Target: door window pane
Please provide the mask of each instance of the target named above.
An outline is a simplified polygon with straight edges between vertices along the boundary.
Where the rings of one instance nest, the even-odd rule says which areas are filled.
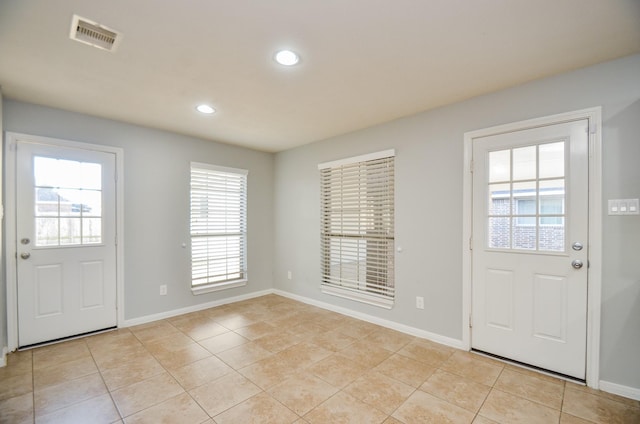
[[[513,180],[518,181],[536,179],[536,146],[529,146],[527,147],[513,149]]]
[[[510,180],[510,150],[503,150],[501,151],[495,151],[489,153],[489,182],[501,182]]]
[[[35,246],[65,246],[102,243],[102,165],[98,163],[91,163],[36,156],[33,163],[35,184],[34,188],[35,196]]]
[[[487,218],[488,232],[488,248],[551,251],[562,252],[565,248],[565,211],[564,142],[551,143],[522,147],[490,153],[488,166],[490,176],[488,186],[488,214]],[[502,168],[508,165],[512,161],[512,168],[508,173]],[[509,181],[501,179],[512,175]],[[492,182],[492,178],[496,179],[499,183]]]
[[[557,142],[555,143],[544,144],[539,146],[539,178],[555,178],[564,176],[564,154],[565,142]]]

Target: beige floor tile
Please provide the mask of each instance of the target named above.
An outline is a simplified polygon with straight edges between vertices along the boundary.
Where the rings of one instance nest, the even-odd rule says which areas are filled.
[[[419,389],[446,401],[475,413],[479,410],[491,389],[490,387],[438,369]]]
[[[14,352],[7,355],[7,362],[6,366],[0,368],[0,381],[23,374],[31,374],[33,369],[32,356],[32,350],[21,352]]]
[[[496,422],[487,418],[477,415],[473,422],[473,424],[500,424]]]
[[[231,331],[217,323],[211,318],[202,313],[201,315],[196,318],[174,322],[171,322],[174,326],[194,340],[201,340]]]
[[[34,386],[36,390],[44,387],[61,383],[65,381],[84,376],[98,372],[98,369],[91,355],[81,358],[45,368],[41,368],[34,370]]]
[[[340,392],[335,395],[314,409],[303,417],[309,424],[370,424],[381,423],[387,418],[386,414],[374,408],[343,392]]]
[[[142,381],[165,372],[165,370],[155,358],[149,354],[145,354],[131,360],[123,362],[117,367],[104,370],[101,373],[107,387],[111,391]]]
[[[36,417],[36,424],[63,424],[76,423],[109,424],[120,419],[120,416],[109,394],[105,394],[77,403],[48,414]]]
[[[390,414],[398,408],[415,390],[415,388],[374,371],[362,376],[346,387],[343,391],[369,405],[378,409],[387,414]]]
[[[28,393],[33,391],[33,378],[31,372],[1,379],[0,390],[0,401],[8,399]]]
[[[298,416],[266,393],[263,392],[246,400],[224,412],[214,417],[215,422],[219,424],[234,424],[238,423],[249,424],[287,424],[292,423],[298,419]]]
[[[274,333],[278,331],[277,328],[265,322],[258,322],[235,330],[235,332],[248,339],[253,341],[257,339]]]
[[[373,332],[366,336],[363,340],[367,342],[372,343],[389,351],[396,352],[404,347],[414,340],[415,337],[387,328],[383,328]]]
[[[140,344],[139,340],[131,332],[128,328],[123,328],[87,337],[86,342],[89,348],[92,352],[100,350],[111,350],[120,348],[124,346],[129,346],[133,344]]]
[[[535,376],[516,372],[509,369],[504,369],[494,385],[495,388],[542,404],[557,409],[561,409],[564,391],[564,381],[560,380],[553,381],[541,379]]]
[[[86,358],[91,356],[90,352],[84,339],[79,339],[34,349],[33,354],[33,369],[36,370],[53,366],[59,365],[65,362],[69,362],[77,359]]]
[[[504,366],[494,364],[487,362],[482,359],[477,359],[465,352],[456,352],[445,362],[441,365],[441,369],[449,372],[472,380],[485,385],[491,386],[495,383]]]
[[[560,411],[548,407],[495,389],[493,389],[485,401],[478,414],[502,424],[540,424],[555,423],[559,422],[560,416]]]
[[[372,368],[377,366],[392,355],[393,352],[380,347],[373,343],[370,343],[362,340],[355,342],[344,349],[340,353],[354,362],[358,363],[368,368]]]
[[[400,354],[394,354],[377,366],[374,370],[395,379],[417,388],[431,376],[436,369],[435,366],[420,362]]]
[[[227,365],[217,357],[211,356],[181,367],[170,370],[171,373],[178,382],[185,390],[189,390],[213,381],[232,371],[232,368]]]
[[[593,424],[593,422],[592,421],[588,421],[563,412],[562,414],[561,412],[560,424]]]
[[[292,377],[271,388],[268,392],[272,396],[300,416],[304,415],[336,393],[338,389],[309,373],[305,371],[299,371]]]
[[[565,392],[562,411],[572,415],[599,424],[640,423],[640,409],[608,398],[592,394],[585,391],[567,389]]]
[[[159,361],[161,365],[168,369],[175,369],[202,359],[212,356],[211,352],[194,342],[177,350],[173,351],[158,352],[154,353],[155,358]]]
[[[249,340],[230,330],[229,332],[205,339],[198,341],[198,343],[212,353],[215,354],[237,347],[244,344],[249,343]]]
[[[333,354],[333,352],[323,348],[309,341],[304,341],[290,347],[274,355],[277,359],[279,361],[294,369],[305,368]]]
[[[346,318],[343,324],[337,327],[335,330],[352,337],[358,339],[364,338],[371,333],[375,331],[379,330],[383,327],[370,323],[351,318]]]
[[[420,339],[416,339],[398,351],[399,354],[424,363],[438,367],[446,361],[455,351],[455,349],[446,346]]]
[[[122,363],[140,358],[142,356],[150,356],[149,352],[144,348],[142,344],[136,343],[135,344],[123,346],[119,348],[115,349],[102,350],[92,351],[93,357],[99,369],[102,371],[120,366]]]
[[[397,419],[391,416],[390,416],[382,423],[385,424],[405,424],[403,423]]]
[[[22,395],[0,401],[0,423],[11,423],[20,424],[33,423],[33,393],[29,392]]]
[[[194,343],[194,340],[182,333],[178,332],[179,333],[173,333],[166,336],[153,339],[148,342],[144,342],[143,344],[148,351],[153,354],[160,353],[164,353],[176,351]]]
[[[328,331],[328,329],[314,322],[310,321],[311,322],[300,322],[297,324],[287,327],[287,331],[304,339],[309,339],[317,335]]]
[[[436,424],[468,424],[472,422],[474,418],[474,414],[466,410],[419,390],[413,393],[409,399],[404,403],[393,413],[393,417],[398,419],[404,423],[409,424],[431,423]]]
[[[213,317],[214,321],[226,328],[230,330],[235,330],[252,324],[259,321],[256,318],[241,314],[235,313],[227,314],[221,317]]]
[[[310,341],[328,350],[334,351],[339,351],[354,343],[357,339],[333,329],[332,331],[325,332],[314,336],[310,339]]]
[[[567,390],[575,390],[584,392],[602,397],[622,403],[626,404],[626,405],[635,407],[640,408],[640,400],[633,399],[624,397],[610,393],[599,390],[593,389],[584,385],[580,385],[572,382],[565,382]]]
[[[125,419],[126,424],[162,423],[199,424],[205,422],[209,417],[206,413],[191,397],[188,393],[182,393],[161,403],[139,412],[130,416]]]
[[[273,355],[272,353],[262,348],[254,342],[250,342],[215,354],[231,367],[237,370],[259,361]]]
[[[350,383],[366,372],[369,369],[363,365],[352,361],[340,353],[336,353],[317,363],[308,368],[311,373],[336,387],[342,388]]]
[[[211,416],[215,416],[253,396],[261,392],[261,389],[243,376],[236,372],[232,372],[212,382],[189,391],[191,395],[206,412]]]
[[[168,372],[164,373],[151,378],[125,387],[114,391],[111,394],[122,417],[126,417],[142,410],[158,404],[175,396],[185,391]]]
[[[107,389],[99,373],[95,373],[82,377],[73,380],[69,380],[59,384],[45,387],[34,392],[34,406],[36,419],[40,416],[72,405],[76,403],[96,397],[101,395],[107,393]]]
[[[143,343],[148,343],[156,339],[159,339],[167,336],[171,334],[175,334],[179,333],[179,330],[165,320],[161,320],[150,323],[132,327],[130,329],[133,334]]]
[[[295,373],[296,369],[291,367],[288,363],[281,360],[274,355],[263,360],[257,362],[239,370],[240,373],[255,384],[264,390],[268,389],[288,378]]]
[[[253,341],[260,347],[273,353],[277,353],[298,343],[302,341],[302,338],[300,336],[286,332],[280,331],[278,332],[272,333],[259,338]]]

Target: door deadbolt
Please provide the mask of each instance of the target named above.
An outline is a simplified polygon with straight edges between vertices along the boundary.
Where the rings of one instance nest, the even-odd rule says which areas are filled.
[[[22,238],[20,242],[22,243],[20,244],[26,245],[30,243],[30,239],[28,238]]]
[[[576,242],[572,244],[572,249],[576,251],[579,251],[583,249],[583,244],[579,242]]]

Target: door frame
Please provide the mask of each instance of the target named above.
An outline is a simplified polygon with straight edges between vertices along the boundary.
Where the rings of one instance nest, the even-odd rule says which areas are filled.
[[[8,132],[5,135],[5,168],[6,172],[5,187],[6,198],[5,223],[5,244],[6,248],[4,254],[6,266],[7,320],[7,337],[8,351],[12,352],[18,348],[18,310],[17,281],[17,240],[16,165],[16,145],[18,141],[45,144],[66,148],[89,150],[115,154],[116,200],[116,324],[119,328],[124,322],[124,177],[123,167],[124,153],[122,148],[18,133]]]
[[[601,311],[602,247],[602,133],[602,107],[586,109],[516,122],[468,132],[464,133],[463,170],[463,228],[462,251],[463,258],[462,317],[462,344],[464,349],[470,350],[472,331],[471,325],[472,303],[472,252],[471,248],[473,209],[472,197],[473,193],[473,141],[478,138],[573,121],[587,119],[589,123],[589,169],[588,182],[589,186],[588,261],[587,279],[588,283],[587,300],[586,384],[590,387],[598,390],[599,383],[600,333]]]

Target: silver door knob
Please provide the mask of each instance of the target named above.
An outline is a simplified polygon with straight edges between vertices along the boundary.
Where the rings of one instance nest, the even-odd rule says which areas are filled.
[[[573,268],[578,269],[582,268],[583,266],[583,262],[580,260],[573,260],[571,264]]]
[[[582,250],[583,248],[583,247],[582,243],[578,242],[574,242],[572,246],[573,250],[578,251]]]
[[[21,258],[26,260],[26,259],[30,258],[30,253],[26,252],[24,252],[20,254],[20,256]]]

